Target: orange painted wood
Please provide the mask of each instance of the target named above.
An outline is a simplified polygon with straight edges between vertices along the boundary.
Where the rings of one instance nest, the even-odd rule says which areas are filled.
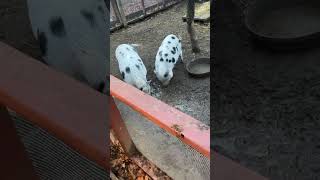
[[[117,107],[115,103],[113,98],[111,98],[109,99],[110,105],[109,103],[110,121],[111,129],[112,129],[115,135],[116,136],[125,152],[128,156],[131,156],[139,153],[135,145],[132,140],[125,124]]]
[[[34,59],[5,44],[0,42],[0,104],[5,105],[28,120],[46,130],[82,155],[95,162],[102,167],[109,171],[109,147],[108,124],[108,97],[65,75],[54,70]]]
[[[112,96],[129,106],[168,132],[177,137],[185,143],[189,145],[210,159],[210,128],[206,125],[186,114],[153,97],[146,94],[132,86],[122,81],[111,75],[110,76],[110,92]]]

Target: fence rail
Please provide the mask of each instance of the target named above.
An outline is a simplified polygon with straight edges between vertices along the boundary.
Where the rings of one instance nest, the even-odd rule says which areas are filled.
[[[130,24],[145,18],[151,15],[166,9],[177,3],[181,2],[183,0],[111,0],[110,3],[110,21],[111,27],[110,25],[111,31],[113,31],[122,27],[127,26],[127,24]]]
[[[180,111],[151,96],[145,94],[130,85],[125,83],[111,75],[110,78],[110,83],[111,95],[122,102],[129,106],[157,125],[178,138],[184,143],[189,145],[196,150],[208,158],[210,158],[210,127]]]
[[[108,113],[105,111],[108,106],[108,97],[69,77],[52,69],[40,62],[32,58],[5,44],[0,42],[0,58],[1,62],[0,71],[0,107],[6,107],[22,116],[33,124],[37,125],[56,137],[88,159],[96,163],[101,167],[108,171],[109,165],[108,130]],[[4,148],[10,142],[6,141],[1,144]],[[1,162],[3,167],[6,163],[12,162]],[[2,129],[1,133],[7,130]],[[17,174],[20,170],[16,169]]]

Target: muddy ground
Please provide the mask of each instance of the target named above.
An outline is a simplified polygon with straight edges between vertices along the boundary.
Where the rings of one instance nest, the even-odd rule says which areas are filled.
[[[176,68],[174,71],[174,77],[171,81],[170,85],[166,88],[161,87],[153,72],[154,66],[155,56],[162,41],[167,35],[174,34],[182,38],[182,44],[184,60],[186,62],[191,61],[195,56],[191,51],[190,39],[187,32],[186,23],[181,20],[186,11],[186,4],[183,2],[167,10],[148,18],[141,22],[131,25],[126,29],[122,29],[111,34],[111,64],[110,73],[121,79],[122,79],[119,70],[115,55],[115,50],[117,46],[123,43],[130,43],[141,44],[142,46],[138,48],[139,54],[144,62],[148,72],[147,78],[152,80],[153,95],[163,101],[173,106],[203,122],[208,125],[210,120],[210,78],[195,79],[190,77],[184,67],[184,63],[177,63]],[[202,52],[198,56],[210,57],[210,28],[208,24],[195,24],[195,29],[199,40],[199,44]]]
[[[218,2],[217,11],[217,35],[215,56],[217,60],[213,71],[216,82],[216,88],[212,97],[214,113],[212,119],[212,144],[214,149],[223,154],[273,180],[309,180],[319,179],[320,173],[320,48],[293,51],[289,52],[273,52],[253,44],[242,22],[242,14],[247,2],[236,0],[226,0]]]

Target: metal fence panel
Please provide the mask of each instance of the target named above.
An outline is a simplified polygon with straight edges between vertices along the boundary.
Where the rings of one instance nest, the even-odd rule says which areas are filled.
[[[141,18],[157,12],[163,9],[164,8],[174,4],[181,1],[182,0],[144,0],[144,6],[142,5],[143,1],[141,0],[119,0],[120,4],[120,6],[118,3],[118,7],[121,8],[124,13],[127,22],[131,22],[139,18]],[[111,29],[113,29],[122,25],[123,25],[120,20],[120,17],[117,17],[116,13],[111,4],[110,5],[110,10],[111,16],[110,14]],[[144,14],[144,7],[145,9],[145,13],[147,14]]]

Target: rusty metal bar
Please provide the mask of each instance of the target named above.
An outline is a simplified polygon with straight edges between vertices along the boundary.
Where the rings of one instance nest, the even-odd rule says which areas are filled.
[[[21,115],[33,123],[46,130],[78,152],[107,170],[109,170],[109,148],[108,127],[108,96],[104,95],[73,79],[62,73],[56,71],[36,60],[3,43],[0,42],[0,59],[1,63],[0,70],[0,103],[5,105],[9,108]]]
[[[215,152],[213,152],[212,158],[213,162],[212,164],[213,172],[211,175],[211,179],[218,180],[266,180],[268,179],[238,164]]]
[[[1,146],[0,151],[0,166],[1,170],[0,175],[0,179],[6,180],[7,179],[13,180],[30,179],[35,180],[39,179],[34,170],[31,161],[28,157],[28,155],[24,148],[24,146],[20,140],[16,132],[13,120],[11,119],[6,107],[0,105],[0,133],[1,131],[0,142]]]
[[[186,114],[172,107],[153,97],[146,94],[132,86],[110,75],[110,92],[112,96],[129,106],[147,118],[151,121],[171,134],[179,138],[179,139],[207,157],[210,158],[210,128],[206,125]]]

